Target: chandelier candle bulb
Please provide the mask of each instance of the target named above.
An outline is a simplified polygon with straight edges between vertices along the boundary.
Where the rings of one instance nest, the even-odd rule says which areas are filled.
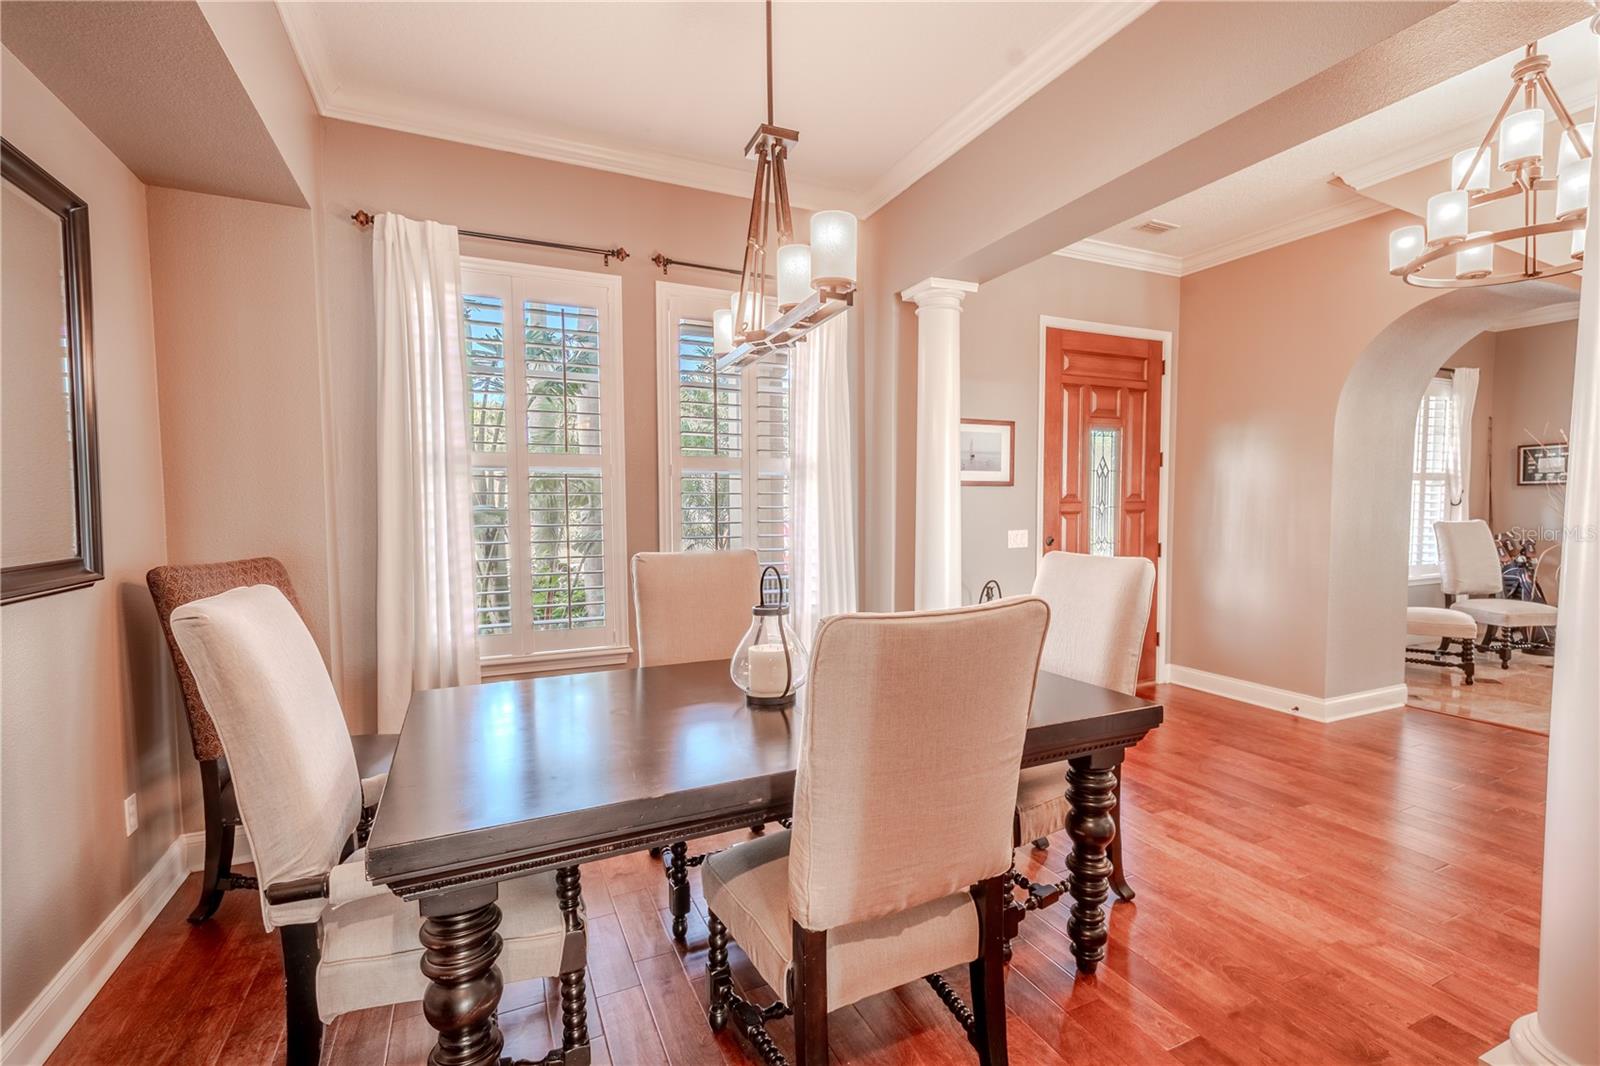
[[[1541,162],[1543,155],[1545,116],[1543,108],[1535,107],[1511,114],[1504,119],[1500,132],[1499,154],[1501,170],[1509,170],[1523,164]]]
[[[713,354],[722,355],[732,350],[734,331],[732,309],[717,308],[713,312]]]
[[[1467,236],[1468,214],[1468,193],[1462,190],[1442,193],[1433,196],[1428,200],[1426,212],[1427,242],[1431,247],[1463,239]]]
[[[858,222],[854,215],[846,211],[828,210],[813,213],[810,224],[811,287],[819,289],[826,287],[838,289],[854,287],[856,279]]]
[[[1391,232],[1389,239],[1389,268],[1392,273],[1399,273],[1422,249],[1425,239],[1423,226],[1412,225],[1399,228]]]
[[[788,244],[779,248],[777,259],[777,293],[780,312],[787,311],[805,300],[810,294],[812,287],[811,279],[812,271],[810,246],[805,244]]]
[[[1490,243],[1461,250],[1455,254],[1455,278],[1462,280],[1487,277],[1492,271],[1494,245]]]
[[[1452,158],[1451,173],[1451,189],[1463,189],[1468,192],[1481,192],[1490,190],[1490,149],[1485,148],[1480,158],[1477,148],[1469,148],[1455,154]],[[1467,176],[1467,168],[1472,165],[1473,158],[1478,156],[1478,162],[1464,186],[1463,178]]]

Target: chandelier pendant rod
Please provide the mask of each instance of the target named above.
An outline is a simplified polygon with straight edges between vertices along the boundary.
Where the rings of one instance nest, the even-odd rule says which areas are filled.
[[[1470,163],[1465,169],[1456,191],[1465,189],[1479,163],[1488,151],[1496,136],[1504,119],[1515,101],[1521,85],[1514,84],[1506,96]]]

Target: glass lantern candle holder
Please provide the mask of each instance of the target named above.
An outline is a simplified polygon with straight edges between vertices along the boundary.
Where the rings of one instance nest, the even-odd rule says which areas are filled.
[[[752,608],[752,622],[733,655],[730,670],[731,679],[746,695],[747,704],[754,708],[775,709],[793,706],[797,690],[805,683],[809,663],[808,655],[789,622],[789,608],[783,597],[781,579],[776,568],[768,566],[763,572],[761,586],[761,602]]]

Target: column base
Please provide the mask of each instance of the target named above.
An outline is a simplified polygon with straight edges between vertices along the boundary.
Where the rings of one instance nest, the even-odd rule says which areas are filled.
[[[1491,1066],[1581,1066],[1576,1061],[1564,1055],[1548,1041],[1540,1026],[1537,1013],[1530,1013],[1515,1020],[1510,1027],[1508,1040],[1483,1054],[1478,1061]]]

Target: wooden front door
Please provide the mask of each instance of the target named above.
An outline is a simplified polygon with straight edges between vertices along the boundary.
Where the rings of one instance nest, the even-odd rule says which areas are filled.
[[[1046,334],[1044,421],[1042,549],[1104,555],[1142,555],[1155,562],[1160,555],[1158,512],[1159,494],[1162,354],[1160,341],[1050,328]],[[1153,602],[1140,669],[1140,681],[1153,681],[1157,635]]]

